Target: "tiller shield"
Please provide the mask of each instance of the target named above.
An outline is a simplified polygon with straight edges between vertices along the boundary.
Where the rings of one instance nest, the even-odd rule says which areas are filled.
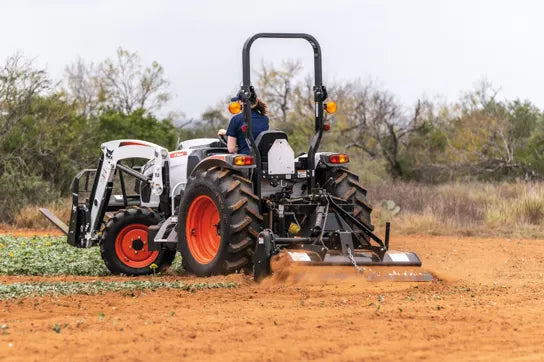
[[[418,256],[413,252],[390,251],[386,252],[382,261],[372,253],[361,250],[355,250],[352,256],[329,252],[325,254],[323,258],[317,253],[305,250],[285,250],[271,258],[271,264],[278,263],[280,259],[286,260],[292,266],[324,267],[329,266],[353,266],[357,272],[361,274],[363,278],[369,281],[422,282],[433,281],[433,276],[428,272],[420,269],[421,262]],[[286,262],[282,261],[284,268]]]

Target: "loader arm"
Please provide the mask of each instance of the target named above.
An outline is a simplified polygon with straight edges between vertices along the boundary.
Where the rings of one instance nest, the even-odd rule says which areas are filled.
[[[86,231],[85,238],[88,242],[94,240],[102,222],[106,206],[110,198],[114,176],[121,160],[131,158],[138,158],[154,160],[153,169],[153,174],[151,182],[151,196],[149,202],[142,203],[142,206],[155,207],[159,206],[159,199],[164,189],[164,182],[162,176],[162,168],[165,162],[167,162],[168,152],[165,148],[145,141],[129,140],[117,140],[102,144],[101,148],[103,153],[103,157],[101,167],[96,173],[94,192],[91,196],[92,201],[90,207],[90,228]],[[136,171],[130,172],[134,176]],[[144,176],[142,180],[147,180]]]
[[[59,220],[47,210],[41,212],[67,235],[69,244],[78,247],[87,248],[97,244],[100,230],[111,196],[116,169],[149,184],[151,191],[149,200],[139,200],[140,206],[155,208],[159,207],[161,195],[169,190],[169,182],[168,173],[163,170],[168,168],[168,152],[165,148],[149,142],[137,140],[114,140],[101,145],[102,154],[97,169],[86,169],[79,172],[73,180],[72,205],[69,227],[55,221]],[[151,161],[152,172],[151,179],[131,167],[124,166],[119,162],[126,159],[145,159]],[[84,183],[85,191],[94,172],[94,178],[88,199],[84,202],[80,200],[80,181]],[[124,206],[127,207],[127,198],[124,178],[120,175]]]

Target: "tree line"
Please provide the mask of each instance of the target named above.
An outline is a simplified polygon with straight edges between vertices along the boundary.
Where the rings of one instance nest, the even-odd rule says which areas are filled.
[[[80,59],[69,65],[60,81],[54,81],[48,73],[20,54],[8,57],[0,67],[0,206],[0,221],[10,221],[18,210],[25,205],[46,203],[68,194],[73,177],[80,169],[95,166],[99,155],[99,145],[108,140],[124,138],[144,139],[174,150],[179,140],[200,137],[213,137],[218,129],[226,126],[230,116],[226,111],[227,99],[210,105],[198,119],[185,120],[181,114],[158,115],[171,98],[171,91],[162,66],[156,62],[144,66],[137,53],[119,48],[114,56],[94,65]],[[367,183],[391,179],[433,183],[464,179],[500,180],[539,179],[544,176],[544,129],[543,112],[529,101],[503,99],[492,85],[482,82],[453,102],[421,99],[412,105],[404,105],[389,91],[370,82],[351,80],[328,84],[330,98],[340,106],[336,114],[326,116],[331,128],[324,136],[321,149],[349,153],[355,169]],[[278,66],[262,64],[256,77],[255,88],[269,106],[271,126],[288,132],[290,143],[297,153],[306,151],[313,132],[314,103],[311,78],[302,74],[302,67],[298,61],[287,61]]]

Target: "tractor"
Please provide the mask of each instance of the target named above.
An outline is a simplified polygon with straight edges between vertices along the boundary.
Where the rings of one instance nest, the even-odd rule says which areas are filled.
[[[250,155],[228,153],[224,137],[183,141],[173,152],[148,142],[136,140],[118,140],[102,144],[102,156],[96,169],[81,171],[74,179],[72,211],[69,228],[47,210],[41,212],[68,234],[68,242],[78,248],[99,245],[104,262],[112,273],[134,275],[147,274],[156,269],[163,270],[169,266],[178,250],[181,254],[184,269],[200,277],[239,272],[253,273],[257,282],[271,274],[271,259],[282,252],[292,262],[306,265],[403,266],[420,267],[422,262],[414,252],[389,252],[390,224],[386,224],[385,236],[383,240],[375,234],[366,190],[359,182],[358,176],[349,170],[349,156],[344,153],[319,151],[320,140],[328,127],[324,122],[324,112],[334,112],[337,104],[327,101],[327,89],[322,83],[322,62],[320,45],[312,35],[298,33],[259,33],[245,41],[242,52],[243,84],[228,109],[236,109],[239,103],[244,119],[243,131],[250,150]],[[258,97],[250,79],[250,49],[255,40],[262,38],[304,39],[312,46],[314,57],[315,132],[307,152],[296,156],[288,141],[288,135],[280,130],[267,130],[253,139],[251,105]],[[432,279],[429,273],[418,272],[409,274],[409,280],[424,281]],[[129,194],[125,181],[128,176],[135,179],[133,193]],[[141,166],[127,165],[128,159],[143,159],[148,161]],[[120,195],[112,195],[116,179],[120,184]],[[94,179],[90,188],[89,181],[93,173]],[[84,189],[88,196],[80,198]]]

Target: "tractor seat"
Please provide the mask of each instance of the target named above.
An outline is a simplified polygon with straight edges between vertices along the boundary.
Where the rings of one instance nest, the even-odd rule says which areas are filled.
[[[273,144],[276,139],[284,139],[288,141],[288,137],[286,133],[282,131],[276,130],[268,130],[260,133],[257,137],[255,141],[257,147],[260,153],[261,157],[261,162],[268,162],[268,153]]]

